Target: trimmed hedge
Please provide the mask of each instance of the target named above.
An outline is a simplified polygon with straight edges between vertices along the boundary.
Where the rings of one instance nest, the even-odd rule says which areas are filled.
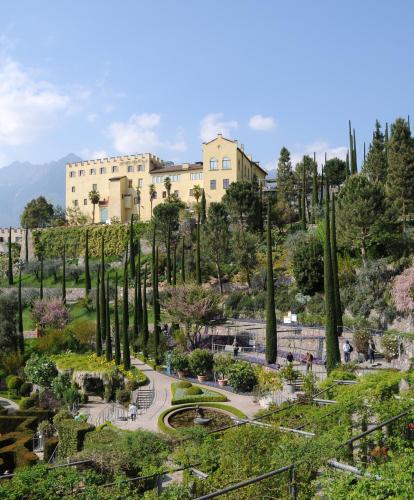
[[[77,452],[82,450],[84,439],[86,434],[94,430],[94,426],[85,422],[79,422],[72,419],[65,419],[55,422],[58,431],[59,439],[59,458],[65,458],[70,457],[76,454]]]
[[[212,402],[225,402],[228,400],[226,396],[218,392],[203,387],[195,386],[188,382],[176,382],[171,384],[172,398],[171,404],[175,405],[191,403]],[[185,384],[184,387],[180,384]]]
[[[54,436],[52,437],[46,438],[44,441],[44,460],[47,464],[48,463],[50,458],[54,452],[59,442],[58,438]]]

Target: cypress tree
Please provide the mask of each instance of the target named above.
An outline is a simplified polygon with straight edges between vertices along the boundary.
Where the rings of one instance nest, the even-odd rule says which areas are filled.
[[[167,259],[167,282],[170,286],[171,284],[171,274],[172,276],[171,269],[171,224],[170,220],[168,220],[167,229],[167,243],[166,247]]]
[[[201,271],[201,266],[200,245],[200,214],[199,212],[198,216],[196,232],[196,282],[199,286],[200,285],[202,284]]]
[[[101,326],[102,338],[105,342],[106,337],[107,327],[107,311],[106,304],[105,281],[105,268],[104,245],[104,238],[102,234],[101,245],[101,295],[100,299],[101,307]]]
[[[66,246],[64,243],[63,250],[63,255],[62,260],[63,258],[62,271],[62,301],[65,305],[66,303]]]
[[[388,155],[389,141],[389,137],[388,122],[386,122],[384,136],[385,150],[387,163],[388,165]]]
[[[326,180],[325,213],[325,230],[324,253],[324,282],[326,325],[325,329],[326,343],[327,372],[331,372],[340,361],[339,342],[338,343],[336,316],[335,311],[335,301],[333,279],[332,259],[331,254],[330,231],[329,195],[329,186]]]
[[[27,263],[29,260],[28,239],[29,241],[29,230],[27,227],[25,230],[25,262]]]
[[[184,284],[186,280],[185,271],[185,239],[183,235],[182,242],[181,261],[181,279],[183,284]]]
[[[105,334],[106,348],[106,353],[105,351],[107,361],[111,361],[112,359],[112,353],[111,330],[110,312],[109,301],[109,276],[107,276],[106,279],[107,284],[106,287],[106,303],[105,307],[106,311],[106,330]]]
[[[176,286],[177,282],[177,254],[176,241],[173,246],[173,273],[172,282],[173,286]]]
[[[323,205],[323,199],[324,181],[324,164],[321,169],[321,176],[320,193],[319,201],[321,208]]]
[[[138,241],[138,256],[137,279],[137,318],[138,332],[142,331],[143,323],[143,310],[142,295],[141,288],[142,284],[141,275],[141,252],[140,241]]]
[[[352,172],[353,174],[357,174],[358,172],[357,161],[356,142],[355,133],[355,129],[353,129],[353,170]]]
[[[205,192],[203,188],[202,192],[201,201],[201,222],[203,225],[206,221],[206,201]]]
[[[313,163],[312,182],[312,221],[314,225],[316,221],[315,214],[319,203],[318,196],[318,178],[317,169],[316,154],[314,153]]]
[[[159,351],[160,330],[159,332],[160,325],[160,320],[159,313],[160,311],[159,306],[158,283],[158,247],[156,248],[155,259],[153,269],[154,274],[153,281],[153,304],[154,326],[154,355],[156,364],[160,363],[158,357]]]
[[[139,326],[139,322],[140,314],[138,308],[138,275],[140,272],[140,270],[136,268],[136,274],[134,282],[133,299],[134,304],[133,311],[133,325],[131,339],[133,348],[135,346],[138,339],[139,331],[140,330]]]
[[[40,300],[43,300],[43,255],[41,255],[40,260],[40,289],[39,294]]]
[[[340,295],[340,291],[338,271],[337,247],[336,228],[335,201],[335,196],[333,193],[332,200],[332,208],[331,217],[330,232],[331,254],[332,262],[333,280],[334,292],[335,304],[335,308],[337,327],[337,331],[338,337],[342,335],[343,326],[342,315],[342,307]]]
[[[96,352],[97,356],[102,356],[102,344],[101,323],[100,300],[100,268],[98,267],[97,277],[96,294]]]
[[[118,276],[116,272],[115,277],[115,289],[114,312],[114,333],[115,363],[116,365],[120,365],[121,361],[120,337],[119,324],[118,298]]]
[[[147,271],[147,264],[145,264],[144,269],[143,291],[142,296],[142,309],[143,313],[142,320],[142,350],[145,357],[147,356],[148,352],[148,339],[149,335],[148,326],[148,319],[147,302],[146,293]]]
[[[13,278],[13,272],[12,253],[11,230],[11,227],[9,228],[8,245],[8,282],[11,287],[14,283]]]
[[[270,200],[268,201],[267,218],[267,266],[266,289],[266,359],[267,363],[275,363],[277,358],[277,330],[275,308],[274,286],[273,273],[272,248],[271,223],[270,218]]]
[[[91,290],[91,280],[89,264],[89,235],[88,230],[86,230],[85,243],[85,264],[84,262],[85,268],[85,290],[86,296],[88,295]]]
[[[135,278],[136,269],[135,268],[135,252],[134,235],[133,218],[133,214],[131,214],[130,227],[129,235],[130,237],[130,268],[131,278]]]
[[[306,231],[306,172],[305,157],[303,160],[302,185],[302,198],[301,203],[302,201],[302,211],[301,209],[302,215],[302,230]]]
[[[126,249],[126,256],[124,272],[123,295],[123,319],[122,323],[123,329],[123,363],[125,370],[129,370],[131,366],[130,359],[129,334],[128,335],[129,323],[129,318],[128,295],[128,249]]]
[[[24,353],[24,337],[23,318],[22,295],[22,279],[21,274],[22,272],[20,267],[19,269],[19,273],[18,296],[18,323],[19,345],[19,349],[22,354]]]

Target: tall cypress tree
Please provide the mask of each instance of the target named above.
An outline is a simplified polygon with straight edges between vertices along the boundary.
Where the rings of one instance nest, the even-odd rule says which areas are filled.
[[[326,324],[325,328],[327,369],[328,373],[333,370],[340,361],[340,355],[337,331],[333,277],[330,237],[330,221],[329,198],[329,186],[326,180],[325,207],[325,231],[324,254],[324,281],[325,303]]]
[[[29,260],[29,250],[28,246],[29,238],[29,229],[27,228],[25,228],[25,262],[27,263]]]
[[[18,296],[18,323],[19,345],[19,349],[22,354],[24,353],[24,337],[23,318],[22,295],[22,278],[21,276],[22,272],[20,267],[19,269],[19,273]]]
[[[85,241],[85,263],[84,261],[85,269],[85,292],[87,296],[91,290],[91,280],[89,264],[89,235],[88,230],[86,230]]]
[[[353,174],[357,174],[358,173],[357,160],[356,141],[355,134],[355,129],[353,129],[353,168],[352,172]]]
[[[9,228],[8,243],[8,282],[11,287],[14,284],[13,275],[12,250],[11,233],[11,227]]]
[[[314,153],[313,161],[312,182],[312,221],[314,225],[316,221],[316,219],[315,214],[319,203],[318,196],[318,178],[317,169],[316,154]]]
[[[270,200],[268,201],[267,218],[267,264],[266,287],[266,359],[267,363],[275,363],[277,358],[277,331],[275,305],[273,271],[272,250],[271,222],[270,211]]]
[[[138,339],[140,327],[139,329],[139,318],[140,314],[138,308],[138,274],[140,273],[140,269],[136,269],[136,274],[134,282],[133,297],[133,304],[134,302],[133,311],[133,325],[131,338],[132,346],[134,347]]]
[[[159,352],[160,328],[160,319],[159,315],[160,311],[159,305],[158,282],[158,247],[156,248],[155,259],[153,269],[154,274],[153,281],[153,305],[154,327],[154,355],[156,364],[160,363],[158,358]]]
[[[137,316],[138,334],[142,330],[143,324],[143,310],[142,295],[141,288],[142,284],[141,275],[141,252],[140,241],[138,241],[138,255],[137,278],[137,284],[136,282],[137,289]]]
[[[167,282],[170,286],[171,284],[172,275],[171,270],[171,223],[170,219],[168,219],[167,230],[167,239],[166,250],[167,256],[166,254],[167,260]]]
[[[200,211],[201,209],[201,222],[203,225],[206,221],[206,216],[207,218],[206,211],[206,202],[205,191],[203,188],[202,192],[201,201]]]
[[[116,272],[115,277],[115,289],[114,312],[114,339],[115,357],[114,357],[116,366],[121,364],[120,334],[119,325],[118,297],[118,276]]]
[[[332,263],[333,281],[334,291],[335,307],[335,311],[337,326],[337,331],[338,337],[342,335],[343,326],[342,313],[342,307],[340,295],[340,291],[338,271],[337,246],[336,229],[335,201],[335,196],[333,193],[332,198],[332,208],[331,217],[330,232],[331,254]]]
[[[177,282],[177,248],[176,241],[173,246],[173,271],[172,282],[173,286],[176,286]]]
[[[306,179],[306,170],[305,157],[303,160],[302,182],[302,195],[301,199],[302,207],[301,211],[302,213],[302,230],[306,231]]]
[[[130,357],[129,334],[128,336],[129,319],[128,296],[128,267],[127,263],[128,255],[126,255],[126,261],[124,273],[123,301],[123,319],[122,323],[123,329],[123,364],[125,370],[129,370],[131,366]]]
[[[181,259],[181,279],[183,284],[184,284],[186,280],[185,271],[185,239],[183,235],[182,240]]]
[[[66,245],[64,244],[63,248],[63,252],[62,261],[63,261],[62,266],[62,301],[65,305],[66,303]]]
[[[104,237],[102,234],[101,243],[101,295],[100,299],[101,307],[101,326],[102,338],[105,342],[106,337],[107,327],[107,314],[105,286],[105,268],[104,245]]]
[[[100,296],[100,268],[98,267],[97,275],[96,294],[96,338],[95,342],[97,347],[95,347],[97,356],[102,356],[102,338],[101,327]]]
[[[196,231],[196,282],[199,286],[200,285],[202,284],[201,271],[201,265],[200,244],[200,231],[201,227],[200,220],[200,213],[198,213],[198,217]]]
[[[136,273],[135,266],[135,246],[134,235],[133,218],[133,214],[131,214],[130,227],[129,235],[130,237],[130,267],[131,278],[135,278],[135,271]]]
[[[43,300],[43,262],[43,255],[41,255],[40,260],[40,287],[39,294],[40,300]]]
[[[320,192],[319,203],[321,207],[323,206],[323,202],[324,186],[324,165],[322,165],[321,172],[321,177]]]
[[[106,330],[105,335],[106,349],[105,353],[107,362],[112,360],[112,352],[111,329],[110,311],[109,300],[109,276],[106,276],[106,302],[105,306],[106,310]]]
[[[145,357],[148,353],[148,340],[149,336],[148,323],[148,318],[147,301],[146,294],[147,272],[147,264],[145,264],[144,269],[143,291],[142,296],[142,309],[143,313],[142,322],[142,350]]]

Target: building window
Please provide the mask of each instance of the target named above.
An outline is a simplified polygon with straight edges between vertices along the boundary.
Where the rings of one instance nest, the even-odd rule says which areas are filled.
[[[140,188],[143,187],[143,179],[139,179],[138,181],[138,185]]]
[[[84,205],[87,205],[87,199],[84,199],[83,202]]]
[[[112,166],[112,173],[117,173],[118,171],[118,166]]]
[[[134,172],[134,166],[128,166],[128,170],[127,168],[128,173]]]
[[[228,157],[224,157],[222,161],[222,168],[225,169],[231,169],[231,162],[229,158]]]
[[[128,180],[128,187],[130,188],[134,187],[132,185],[133,181],[132,180]]]
[[[145,171],[145,168],[143,164],[139,164],[138,167],[138,171],[141,172]]]
[[[106,167],[102,167],[99,169],[100,173],[101,174],[105,174],[106,172]]]
[[[163,191],[162,194],[162,198],[166,198],[167,196],[167,195],[166,191]]]
[[[171,176],[170,177],[171,182],[176,182],[180,181],[180,176],[179,174],[175,174]]]
[[[213,158],[210,159],[210,170],[217,170],[218,168],[218,164],[217,159],[213,157]]]
[[[71,192],[74,193],[75,191],[75,186],[72,186],[71,188]]]
[[[97,184],[92,184],[92,191],[97,191]]]
[[[192,197],[193,195],[193,189],[190,189],[189,192],[189,196]]]
[[[92,175],[96,175],[96,170],[97,169],[93,168],[89,170],[89,174]]]
[[[227,189],[228,188],[230,183],[229,180],[230,179],[223,179],[223,189]]]
[[[72,171],[69,172],[69,177],[71,177],[71,178],[76,176],[76,172]]]
[[[85,170],[79,170],[79,176],[85,176]]]
[[[73,204],[75,207],[78,206],[78,200],[73,200]]]
[[[193,180],[202,180],[203,178],[203,174],[202,172],[198,172],[196,173],[191,173],[190,175],[190,179]]]
[[[216,180],[210,180],[210,188],[211,190],[215,190],[216,188]]]

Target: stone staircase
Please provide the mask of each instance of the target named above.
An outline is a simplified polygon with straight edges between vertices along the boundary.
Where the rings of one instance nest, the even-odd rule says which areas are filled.
[[[138,410],[145,410],[149,408],[152,404],[154,399],[155,393],[155,389],[153,385],[152,387],[148,388],[142,388],[140,387],[137,391],[136,390],[134,395],[135,397],[135,401],[138,408]]]

